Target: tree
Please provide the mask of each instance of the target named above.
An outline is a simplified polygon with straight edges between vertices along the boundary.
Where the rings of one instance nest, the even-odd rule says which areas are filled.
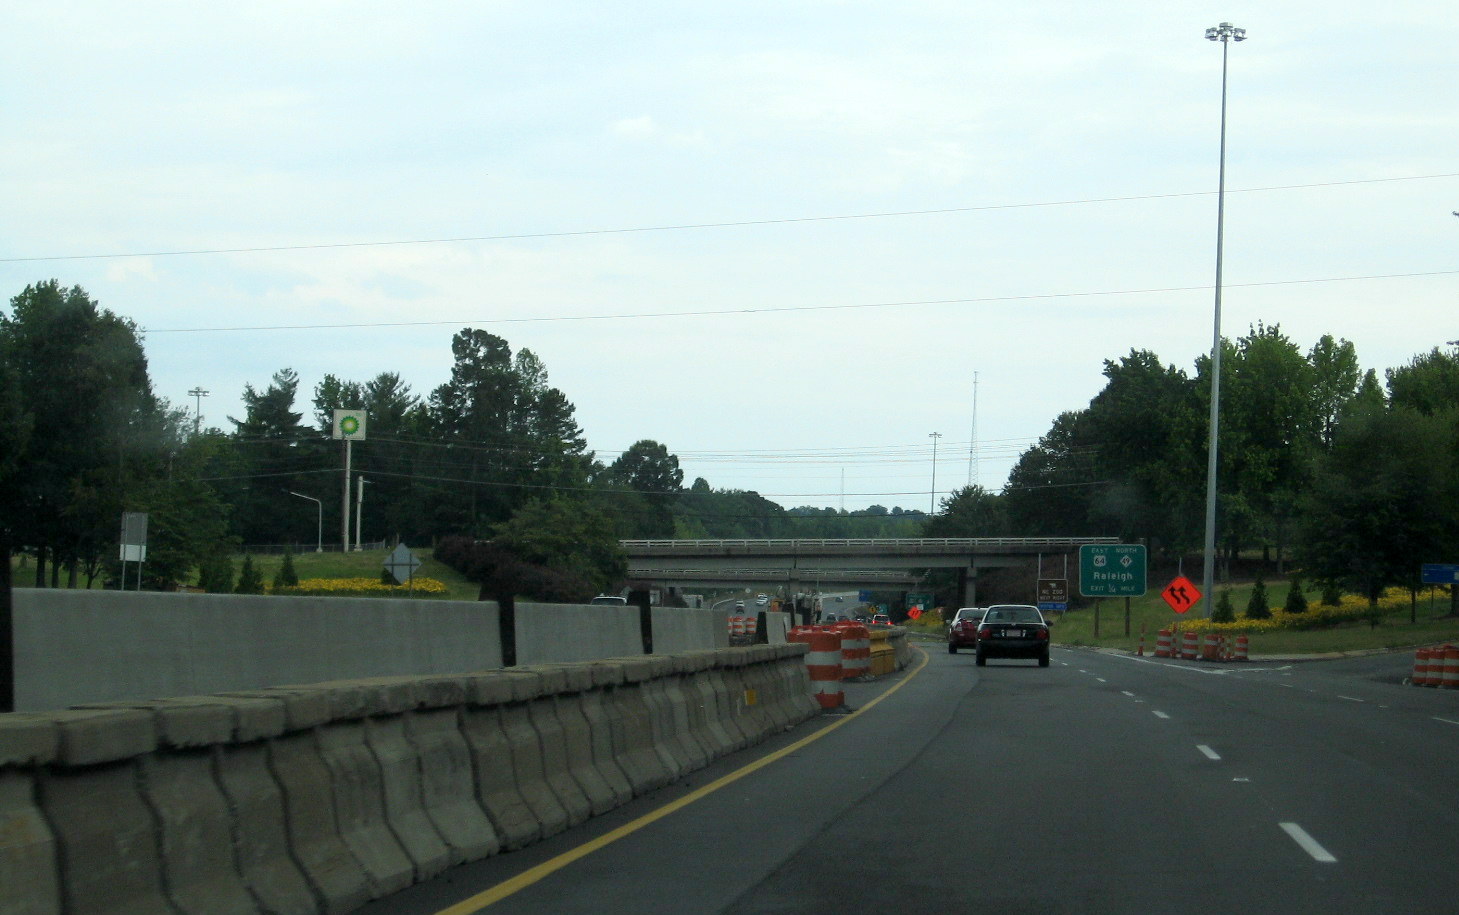
[[[1267,619],[1272,618],[1264,581],[1262,576],[1258,575],[1255,580],[1252,592],[1247,605],[1245,613],[1246,618],[1254,620]]]
[[[1388,370],[1386,374],[1390,402],[1396,406],[1404,406],[1429,416],[1459,408],[1459,346],[1446,352],[1435,347],[1431,352],[1415,356],[1408,365]]]
[[[607,590],[621,583],[627,570],[627,562],[609,517],[585,501],[560,498],[533,500],[518,510],[510,520],[497,526],[494,541],[525,561],[585,579],[599,592]]]
[[[1294,575],[1290,578],[1289,587],[1283,608],[1286,613],[1293,614],[1305,613],[1308,608],[1308,602],[1305,595],[1303,584],[1299,575]]]
[[[960,538],[999,537],[1007,534],[1007,524],[1002,504],[1002,497],[989,492],[980,486],[968,486],[956,490],[943,499],[938,514],[926,522],[924,536],[938,538]]]
[[[293,587],[299,585],[299,579],[295,567],[293,550],[286,547],[280,567],[273,580],[272,585],[275,590],[284,587]]]
[[[655,441],[645,439],[635,443],[610,465],[604,475],[612,485],[639,493],[647,511],[635,524],[636,536],[648,538],[667,538],[673,536],[674,527],[672,510],[679,497],[683,481],[683,474],[676,456],[672,455],[665,446]]]
[[[62,561],[70,566],[73,583],[81,554],[97,550],[101,538],[114,539],[116,523],[141,484],[165,464],[166,444],[159,434],[164,407],[154,398],[137,328],[132,322],[101,308],[81,287],[63,288],[56,279],[29,286],[10,301],[10,314],[0,313],[0,352],[6,391],[0,395],[0,413],[6,421],[0,470],[11,482],[0,490],[0,513],[12,543],[22,542],[36,550],[36,586],[45,586],[47,561],[52,563],[52,584]],[[45,435],[27,434],[43,420]]]
[[[1063,536],[1089,533],[1092,491],[1102,482],[1093,468],[1091,446],[1087,444],[1084,412],[1061,413],[1038,444],[1022,454],[1011,471],[1003,493],[1009,530],[1020,536]]]
[[[322,499],[324,513],[338,515],[340,492],[337,475],[331,479],[328,472],[340,466],[328,456],[324,436],[301,423],[303,414],[294,409],[299,380],[293,369],[285,368],[275,372],[263,392],[246,383],[242,398],[246,412],[242,419],[228,417],[236,427],[230,441],[236,461],[229,476],[242,477],[223,484],[226,497],[235,507],[234,528],[244,544],[314,541],[317,531],[317,514],[304,510],[301,501],[289,495],[291,489]]]
[[[239,594],[262,594],[264,590],[264,585],[261,573],[256,568],[250,555],[245,555],[242,567],[235,591]]]
[[[1231,602],[1229,591],[1223,589],[1220,593],[1211,617],[1213,622],[1221,623],[1234,622],[1235,618],[1234,609]]]
[[[1454,457],[1459,454],[1459,410],[1432,417],[1402,404],[1389,409],[1371,409],[1349,415],[1338,427],[1333,447],[1318,463],[1311,488],[1305,498],[1301,550],[1304,566],[1324,587],[1324,593],[1338,587],[1364,594],[1373,604],[1388,586],[1407,584],[1421,564],[1436,555],[1448,555],[1457,545],[1452,520],[1459,511],[1459,468]]]
[[[1356,394],[1361,375],[1354,345],[1346,340],[1335,341],[1331,335],[1323,335],[1309,353],[1308,360],[1312,367],[1313,384],[1312,389],[1313,411],[1317,435],[1324,449],[1331,448],[1336,426],[1348,404]]]

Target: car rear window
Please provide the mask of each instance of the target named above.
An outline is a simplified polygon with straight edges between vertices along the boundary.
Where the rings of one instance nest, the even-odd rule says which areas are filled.
[[[1009,607],[990,609],[983,622],[1041,623],[1043,622],[1040,612],[1033,608]]]

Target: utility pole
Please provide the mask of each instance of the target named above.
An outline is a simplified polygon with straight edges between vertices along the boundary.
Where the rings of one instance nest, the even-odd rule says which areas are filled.
[[[936,476],[937,449],[938,441],[942,434],[938,432],[928,434],[933,441],[932,464],[932,475],[929,517],[935,514]]]
[[[978,396],[978,379],[979,373],[975,370],[973,384],[973,399],[972,420],[970,434],[970,441],[967,485],[971,487],[977,480],[976,459],[977,455],[977,418]]]
[[[199,386],[192,389],[187,392],[189,396],[194,396],[196,401],[195,418],[195,436],[200,433],[201,413],[201,399],[209,395],[210,391],[203,389]]]

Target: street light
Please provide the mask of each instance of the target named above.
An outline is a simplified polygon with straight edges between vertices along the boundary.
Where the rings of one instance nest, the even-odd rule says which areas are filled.
[[[322,501],[316,498],[292,491],[288,491],[290,495],[309,500],[315,502],[318,508],[317,541],[316,552],[322,552]]]
[[[1215,543],[1219,401],[1219,390],[1222,340],[1221,334],[1222,268],[1224,232],[1224,182],[1225,164],[1227,55],[1230,41],[1245,41],[1246,31],[1227,22],[1206,29],[1205,36],[1208,40],[1221,42],[1223,47],[1219,170],[1218,189],[1218,226],[1217,231],[1213,342],[1211,360],[1211,394],[1208,449],[1207,495],[1203,565],[1203,592],[1207,600],[1206,616],[1210,616],[1214,598],[1213,591]]]
[[[935,515],[936,471],[936,460],[938,440],[941,436],[941,433],[935,432],[928,435],[933,441],[932,466],[932,476],[929,517]]]

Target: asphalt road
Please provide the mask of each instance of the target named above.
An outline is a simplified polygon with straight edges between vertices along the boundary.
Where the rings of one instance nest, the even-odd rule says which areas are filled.
[[[518,913],[838,913],[854,910],[986,912],[1459,912],[1459,693],[1403,686],[1411,654],[1328,662],[1210,665],[1056,648],[1050,669],[1028,661],[992,661],[984,668],[931,642],[924,667],[847,691],[856,716],[822,717],[630,806],[533,848],[472,864],[361,910],[368,913]],[[645,825],[639,819],[787,747],[790,752]],[[483,909],[480,894],[495,887],[502,898]],[[585,844],[605,835],[615,840],[584,854]]]

